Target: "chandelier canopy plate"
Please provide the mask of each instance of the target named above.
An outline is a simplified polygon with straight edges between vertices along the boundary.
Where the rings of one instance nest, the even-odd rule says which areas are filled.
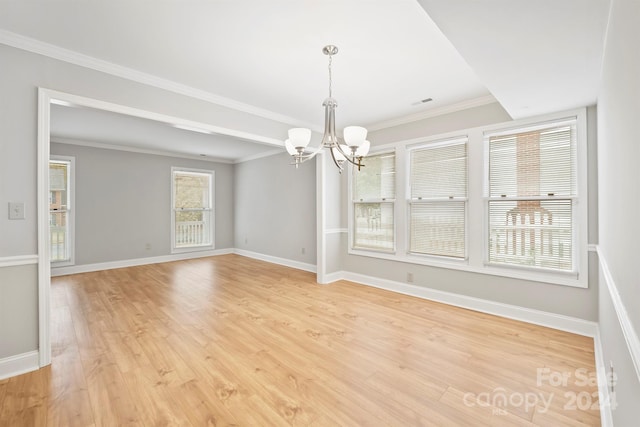
[[[327,45],[322,50],[325,55],[330,55],[328,56],[334,55],[338,53],[338,47],[333,45]]]

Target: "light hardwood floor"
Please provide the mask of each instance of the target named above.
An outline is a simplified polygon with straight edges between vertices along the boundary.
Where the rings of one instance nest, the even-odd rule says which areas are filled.
[[[592,339],[342,281],[329,285],[317,285],[313,274],[233,255],[52,278],[52,366],[0,382],[0,426],[201,426],[212,425],[277,426],[393,426],[518,425],[571,426],[600,425]]]

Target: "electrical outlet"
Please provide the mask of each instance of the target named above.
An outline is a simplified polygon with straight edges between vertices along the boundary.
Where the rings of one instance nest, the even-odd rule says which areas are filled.
[[[413,283],[414,279],[413,273],[409,273],[408,271],[406,281],[409,283]]]
[[[306,249],[304,248],[305,247],[301,248],[301,253],[304,254],[306,253]]]
[[[9,219],[12,220],[16,220],[25,219],[25,204],[22,202],[9,202]]]
[[[610,390],[610,393],[614,394],[615,392],[614,388],[615,388],[616,379],[614,369],[614,365],[612,360],[610,360],[610,369],[608,381]]]
[[[145,248],[147,250],[151,250],[151,245],[150,243],[146,243]]]

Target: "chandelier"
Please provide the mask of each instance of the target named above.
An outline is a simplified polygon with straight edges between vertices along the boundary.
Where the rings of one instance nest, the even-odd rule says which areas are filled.
[[[296,168],[301,164],[313,158],[324,148],[328,149],[335,164],[341,173],[345,162],[352,164],[360,170],[363,165],[362,160],[368,153],[371,144],[367,139],[367,129],[359,126],[349,126],[344,128],[342,138],[338,138],[335,127],[335,111],[338,102],[332,96],[332,56],[338,53],[338,48],[333,45],[327,45],[322,50],[324,54],[329,56],[328,66],[329,80],[329,97],[324,100],[323,105],[325,109],[325,119],[324,132],[321,143],[316,150],[307,154],[306,150],[311,138],[311,130],[306,128],[293,128],[288,131],[288,138],[285,142],[285,147],[288,153],[293,157]]]

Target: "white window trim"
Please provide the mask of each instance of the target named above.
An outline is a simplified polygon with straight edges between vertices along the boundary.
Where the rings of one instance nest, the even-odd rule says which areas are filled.
[[[70,266],[75,265],[75,197],[76,190],[75,185],[75,157],[71,156],[54,155],[50,155],[50,161],[62,161],[69,162],[69,202],[70,208],[67,212],[68,244],[69,260],[61,261],[51,261],[51,268]]]
[[[500,271],[505,270],[520,270],[526,275],[531,274],[551,277],[551,283],[555,283],[584,288],[588,288],[588,166],[587,125],[586,108],[574,110],[520,120],[508,123],[508,126],[492,125],[483,128],[483,141],[484,133],[501,134],[508,134],[523,128],[529,128],[526,130],[543,129],[551,125],[575,119],[576,123],[576,137],[577,187],[575,196],[558,196],[557,200],[572,200],[572,220],[575,225],[575,232],[573,238],[574,271],[561,271],[523,266],[490,264],[488,260],[488,240],[489,224],[488,201],[496,199],[488,197],[489,167],[488,144],[484,144],[485,155],[483,196],[485,208],[484,231],[484,263],[486,268]]]
[[[524,280],[582,288],[588,288],[588,234],[587,121],[586,108],[583,108],[536,117],[467,129],[441,134],[401,141],[376,147],[372,154],[379,154],[395,150],[396,158],[396,184],[395,223],[396,252],[392,253],[370,250],[353,248],[353,217],[352,178],[350,172],[348,176],[348,227],[349,233],[348,254],[400,262]],[[531,125],[543,125],[547,122],[554,122],[574,117],[577,119],[577,192],[574,216],[576,246],[575,253],[577,274],[553,270],[533,269],[515,266],[487,264],[488,236],[488,205],[485,201],[486,174],[488,174],[488,157],[483,137],[485,132],[500,131],[506,132]],[[431,255],[414,254],[408,253],[409,218],[408,203],[397,203],[403,199],[408,200],[408,184],[409,160],[408,149],[419,144],[427,144],[464,137],[468,137],[468,167],[467,222],[467,260],[449,259]],[[471,212],[478,212],[477,218],[471,219]]]
[[[367,156],[374,156],[393,153],[395,156],[395,168],[396,194],[394,198],[382,201],[378,200],[365,200],[357,202],[359,203],[393,203],[394,221],[394,242],[392,250],[354,247],[354,224],[353,220],[354,210],[354,204],[356,203],[353,199],[353,174],[358,172],[354,167],[346,168],[350,171],[347,176],[348,185],[348,253],[350,254],[367,256],[373,254],[377,254],[381,257],[389,256],[393,256],[397,253],[398,243],[398,222],[399,206],[397,193],[399,177],[398,167],[398,152],[393,148],[374,149]],[[366,167],[366,161],[365,163],[363,167]]]
[[[170,210],[171,223],[170,244],[172,254],[205,251],[215,249],[215,174],[214,170],[197,169],[193,168],[179,167],[171,167],[170,182],[171,201]],[[191,172],[209,174],[211,175],[211,223],[210,232],[211,244],[183,247],[179,248],[175,247],[175,223],[174,204],[175,200],[174,193],[174,174],[177,172]]]

